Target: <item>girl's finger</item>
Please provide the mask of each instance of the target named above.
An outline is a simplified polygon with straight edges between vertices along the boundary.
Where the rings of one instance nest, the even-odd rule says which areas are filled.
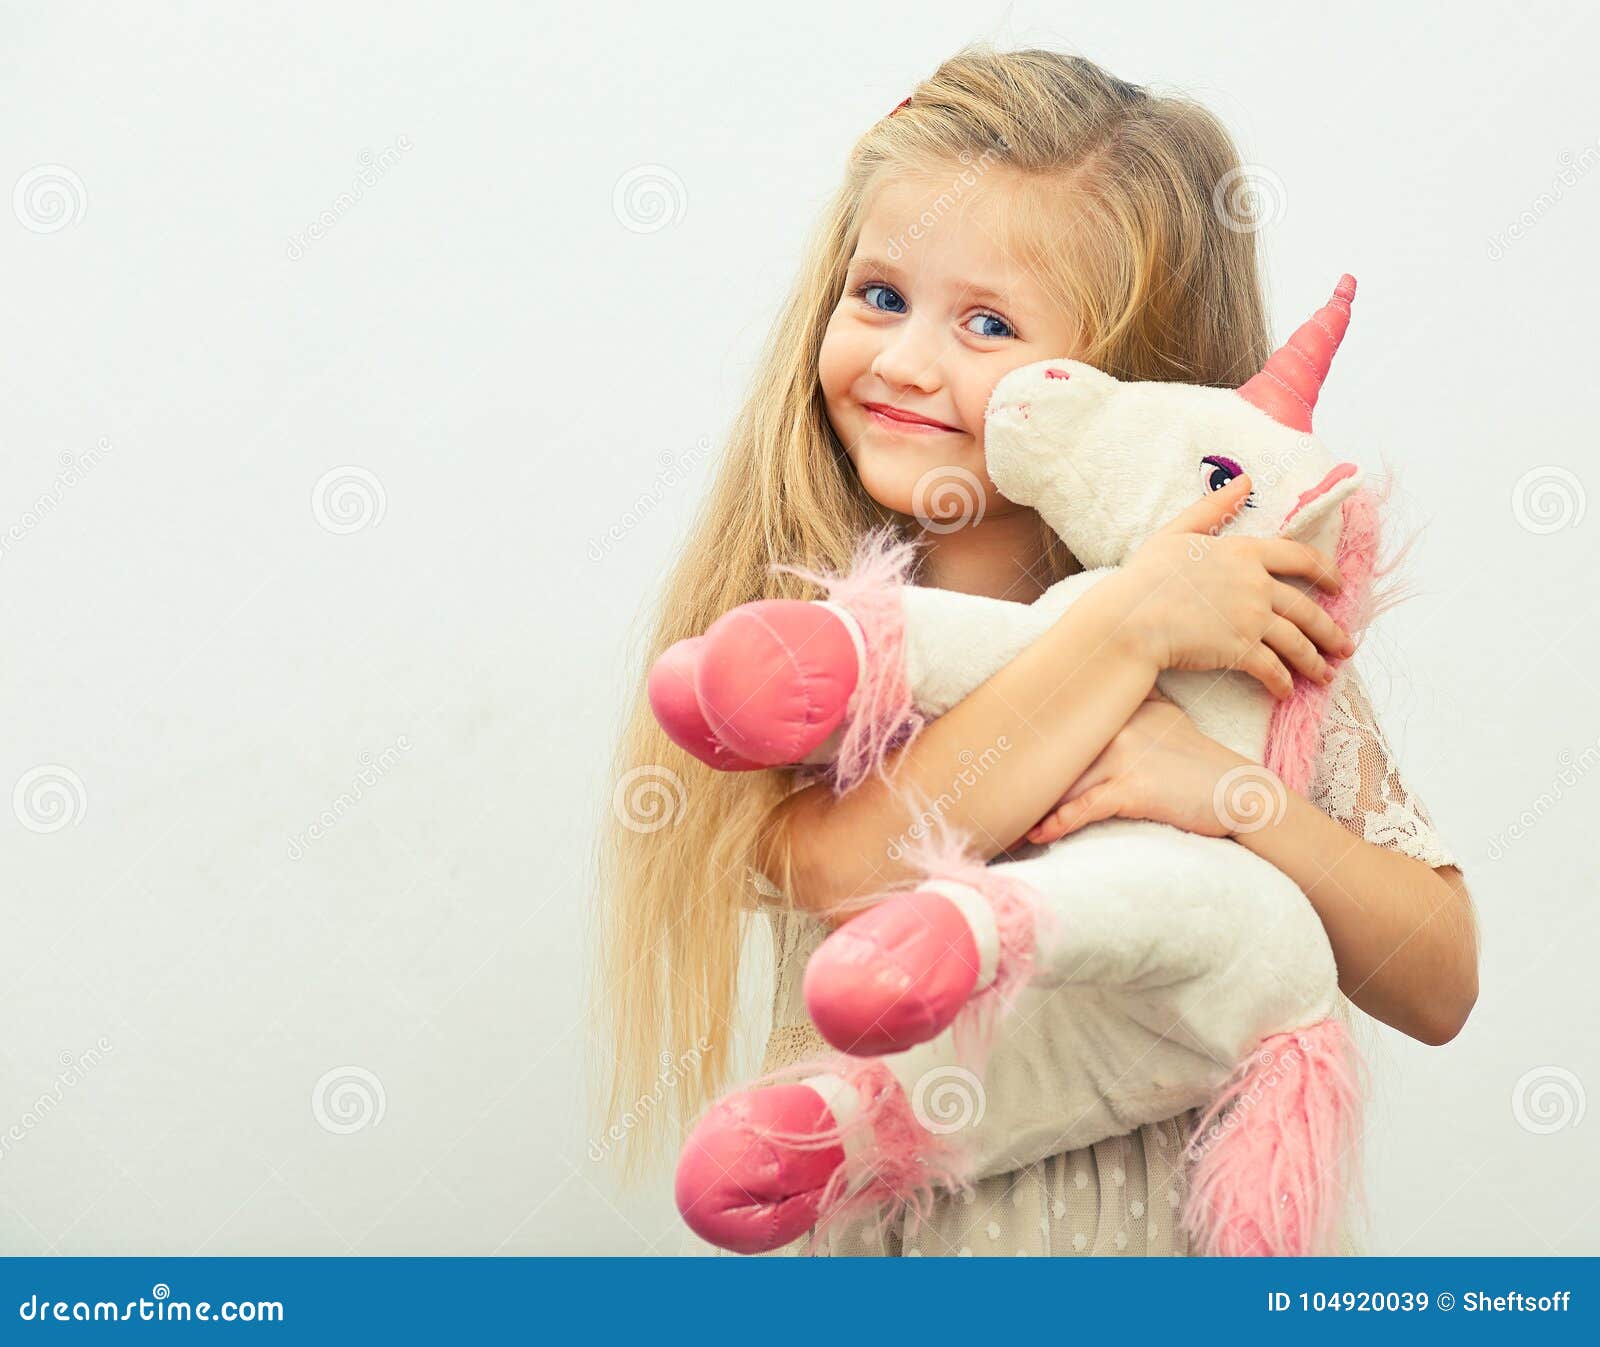
[[[1065,804],[1058,804],[1028,832],[1027,839],[1037,845],[1046,845],[1064,835],[1068,830],[1066,823],[1069,807]]]
[[[1347,656],[1355,650],[1355,644],[1344,629],[1306,593],[1283,581],[1278,581],[1273,592],[1273,608],[1276,613],[1294,623],[1321,649],[1335,656]]]
[[[1110,780],[1113,774],[1107,767],[1107,759],[1111,746],[1109,745],[1102,753],[1068,789],[1057,802],[1056,808],[1074,802],[1089,792]]]
[[[1262,641],[1278,653],[1285,663],[1313,681],[1327,682],[1332,680],[1332,670],[1309,638],[1293,623],[1284,617],[1276,616],[1263,634]]]
[[[1332,559],[1322,552],[1308,544],[1281,538],[1262,540],[1260,556],[1267,569],[1277,575],[1291,575],[1313,581],[1318,587],[1330,593],[1337,592],[1342,588],[1343,578]]]
[[[1247,474],[1241,474],[1219,490],[1209,494],[1185,509],[1157,530],[1157,534],[1183,533],[1213,534],[1237,513],[1250,490],[1250,480]]]
[[[1086,793],[1077,800],[1057,812],[1060,825],[1058,836],[1086,827],[1091,823],[1115,816],[1121,803],[1120,796],[1113,783],[1108,782]]]
[[[1047,845],[1063,836],[1068,830],[1057,811],[1048,816],[1028,832],[1027,838],[1032,844],[1042,846]]]
[[[1276,699],[1285,700],[1292,694],[1293,686],[1292,677],[1280,657],[1265,644],[1258,643],[1235,667],[1240,671],[1256,678]]]

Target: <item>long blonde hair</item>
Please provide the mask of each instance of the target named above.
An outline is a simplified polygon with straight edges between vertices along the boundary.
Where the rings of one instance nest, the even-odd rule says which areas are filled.
[[[731,429],[714,483],[660,592],[653,622],[636,642],[637,691],[619,737],[596,861],[600,918],[594,999],[598,1043],[609,1046],[598,1151],[621,1155],[626,1178],[643,1174],[664,1139],[690,1124],[725,1084],[736,1036],[732,1027],[746,919],[760,911],[749,870],[759,824],[789,789],[787,771],[718,774],[671,744],[655,722],[643,690],[648,667],[672,642],[699,634],[730,607],[764,597],[816,597],[803,580],[767,569],[778,561],[831,572],[847,568],[856,538],[877,524],[908,525],[867,496],[829,424],[819,388],[818,354],[871,193],[884,178],[903,173],[958,173],[977,158],[1007,174],[1017,187],[1013,217],[1042,285],[1079,323],[1083,344],[1072,355],[1119,377],[1238,386],[1271,354],[1254,230],[1217,205],[1217,194],[1243,170],[1229,134],[1211,112],[1184,97],[1155,94],[1117,79],[1084,58],[1047,50],[999,52],[982,42],[961,51],[913,89],[910,104],[866,130],[850,152],[843,181],[813,233],[796,283],[768,337],[751,390]],[[1051,581],[1077,569],[1063,545],[1041,525],[1041,548]],[[787,867],[780,861],[774,883],[789,893]],[[677,1130],[659,1126],[659,1114],[676,1117]]]

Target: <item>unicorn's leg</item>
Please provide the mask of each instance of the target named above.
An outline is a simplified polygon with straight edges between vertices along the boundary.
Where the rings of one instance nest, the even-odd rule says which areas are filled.
[[[861,628],[846,610],[827,604],[788,600],[766,600],[740,606],[723,615],[701,636],[676,643],[656,662],[649,679],[650,702],[660,724],[674,742],[710,765],[726,771],[798,763],[823,744],[839,725],[864,674],[866,654]]]
[[[787,1073],[800,1078],[782,1084],[760,1084],[725,1097],[710,1109],[693,1130],[681,1152],[675,1180],[675,1199],[685,1222],[706,1241],[739,1253],[760,1253],[783,1246],[816,1225],[816,1234],[838,1220],[871,1213],[884,1220],[908,1207],[921,1212],[938,1189],[959,1188],[968,1180],[964,1152],[922,1121],[910,1093],[916,1082],[905,1073],[926,1070],[914,1059],[902,1063],[837,1055],[798,1065]]]
[[[1292,1024],[1294,1013],[1328,1009],[1334,981],[1325,932],[1302,894],[1282,873],[1232,841],[1201,837],[1159,824],[1109,819],[1062,840],[1035,857],[989,865],[954,852],[936,859],[915,891],[891,895],[841,926],[814,952],[806,971],[807,1008],[822,1035],[842,1051],[898,1052],[943,1030],[969,1002],[1019,981],[1039,986],[1091,984],[1137,994],[1193,981],[1230,963],[1258,971],[1265,997],[1260,1030],[1278,1013]],[[1202,1032],[1211,1023],[1196,1005]],[[1218,1039],[1230,1056],[1237,1045]]]
[[[719,770],[730,771],[759,770],[766,765],[739,756],[722,743],[708,723],[695,691],[695,677],[705,640],[702,636],[675,642],[653,665],[647,681],[647,694],[655,716],[670,740],[699,760]]]
[[[881,534],[862,540],[853,568],[843,576],[829,576],[787,567],[829,590],[825,601],[759,600],[725,612],[702,636],[678,643],[661,658],[651,676],[651,704],[669,738],[714,767],[728,768],[733,760],[765,766],[841,761],[841,769],[859,775],[864,761],[880,761],[890,742],[917,722],[904,668],[902,596],[907,589],[914,548]]]
[[[845,1158],[843,1146],[830,1138],[839,1130],[838,1117],[828,1105],[837,1092],[821,1079],[814,1083],[798,1082],[736,1092],[717,1102],[695,1127],[681,1151],[675,1178],[675,1199],[683,1220],[705,1241],[737,1253],[761,1253],[787,1244],[816,1222],[821,1197]],[[773,1142],[772,1133],[818,1139],[825,1144],[803,1145]]]
[[[917,893],[895,895],[844,926],[819,948],[807,973],[808,1008],[826,1038],[883,1042],[902,1028],[906,1039],[949,1024],[951,1030],[883,1060],[910,1061],[934,1052],[970,1021],[992,1096],[1027,1098],[992,1117],[971,1141],[977,1178],[1209,1104],[1190,1146],[1191,1198],[1183,1216],[1197,1249],[1213,1254],[1309,1254],[1327,1251],[1349,1176],[1358,1172],[1362,1067],[1343,1026],[1334,1016],[1338,976],[1320,919],[1293,881],[1240,846],[1150,824],[1115,821],[1097,825],[1029,860],[993,866],[945,864]],[[983,1016],[1008,1001],[970,967],[1007,900],[997,884],[1024,885],[1034,926],[1027,988],[1015,994],[1015,1014]],[[852,946],[839,938],[860,925],[863,933]],[[885,947],[898,963],[874,962]]]
[[[893,896],[847,922],[826,939],[808,962],[803,985],[808,1014],[825,1040],[846,1053],[869,1055],[897,1052],[932,1038],[952,1022],[973,997],[994,985],[999,972],[1002,952],[1001,928],[995,905],[999,899],[961,880],[929,877],[913,892]],[[1017,913],[1014,903],[1007,932],[1013,937],[1006,956],[1012,966],[1031,946],[1032,913]]]
[[[1034,640],[1105,572],[1084,572],[1064,580],[1031,605],[909,585],[910,547],[879,542],[864,545],[852,570],[838,577],[802,573],[828,589],[826,601],[760,600],[724,613],[703,635],[678,642],[658,660],[650,675],[649,694],[656,717],[673,741],[714,768],[732,770],[810,762],[834,764],[834,785],[842,794],[879,766],[892,747],[968,694]]]

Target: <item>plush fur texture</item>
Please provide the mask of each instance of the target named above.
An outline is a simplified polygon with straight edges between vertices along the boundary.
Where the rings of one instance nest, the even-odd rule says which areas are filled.
[[[804,1135],[773,1129],[765,1133],[769,1142],[803,1151],[842,1146],[848,1157],[833,1171],[818,1200],[817,1217],[805,1250],[814,1254],[822,1237],[837,1223],[875,1215],[874,1228],[880,1235],[892,1220],[909,1211],[915,1221],[926,1219],[935,1198],[942,1193],[965,1191],[972,1184],[972,1161],[958,1144],[926,1129],[917,1119],[905,1090],[883,1059],[833,1055],[801,1061],[760,1078],[757,1087],[827,1073],[842,1077],[856,1093],[860,1108],[847,1122]]]
[[[1371,491],[1365,489],[1346,499],[1342,507],[1343,524],[1334,560],[1345,584],[1332,596],[1317,590],[1317,600],[1327,613],[1358,641],[1368,624],[1380,540],[1378,511]],[[1320,735],[1331,687],[1296,673],[1291,697],[1275,707],[1269,727],[1265,764],[1292,790],[1302,794],[1309,786],[1320,743]],[[1340,657],[1328,660],[1336,668],[1345,662]]]
[[[963,1190],[976,1176],[971,1149],[924,1129],[915,1117],[900,1079],[885,1059],[833,1054],[806,1060],[760,1078],[755,1088],[829,1072],[844,1077],[857,1091],[862,1107],[848,1122],[807,1137],[772,1132],[769,1140],[805,1150],[844,1144],[868,1172],[865,1178],[852,1184],[850,1161],[839,1166],[819,1200],[818,1221],[807,1249],[813,1248],[826,1226],[867,1213],[876,1213],[878,1231],[907,1210],[920,1221],[936,1193]],[[930,837],[913,842],[907,849],[907,862],[926,876],[959,881],[983,893],[993,907],[1001,940],[995,979],[966,1004],[950,1031],[962,1061],[982,1076],[997,1022],[1010,1012],[1032,973],[1034,922],[1024,886],[987,867],[960,836],[941,826]]]
[[[917,543],[899,538],[887,525],[858,541],[852,567],[843,575],[826,574],[793,565],[773,564],[771,571],[792,573],[824,589],[828,599],[846,608],[861,626],[866,646],[865,667],[849,706],[842,737],[832,762],[814,774],[831,782],[837,793],[844,794],[872,774],[884,775],[884,760],[891,751],[913,740],[926,722],[914,703],[906,676],[903,612],[900,597],[915,564]]]
[[[1201,1253],[1214,1256],[1331,1255],[1345,1201],[1362,1202],[1359,1157],[1362,1140],[1360,1117],[1366,1087],[1363,1066],[1344,1025],[1332,1018],[1305,1029],[1271,1036],[1241,1066],[1196,1125],[1185,1154],[1190,1163],[1190,1189],[1182,1220]]]
[[[912,841],[906,850],[906,861],[925,877],[960,882],[980,892],[990,905],[999,933],[999,958],[994,979],[967,1002],[952,1026],[958,1051],[970,1067],[981,1076],[986,1066],[998,1023],[1013,1010],[1019,994],[1032,980],[1035,950],[1035,901],[1027,886],[985,863],[964,837],[943,826],[942,818],[929,836]]]

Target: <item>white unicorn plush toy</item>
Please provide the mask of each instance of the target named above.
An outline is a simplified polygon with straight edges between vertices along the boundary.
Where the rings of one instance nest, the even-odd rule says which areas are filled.
[[[1321,920],[1293,881],[1240,844],[1151,822],[1108,819],[994,865],[944,841],[913,854],[923,878],[837,928],[812,955],[804,978],[808,1013],[835,1049],[718,1101],[698,1123],[680,1155],[675,1196],[686,1222],[711,1243],[745,1253],[773,1249],[846,1213],[924,1209],[931,1194],[1202,1107],[1187,1153],[1190,1183],[1182,1220],[1197,1253],[1299,1255],[1334,1251],[1343,1201],[1358,1184],[1362,1066],[1337,1011],[1337,971]],[[1086,568],[1026,605],[909,584],[910,545],[871,539],[848,576],[802,574],[826,587],[827,600],[747,603],[665,653],[650,672],[651,705],[673,742],[721,770],[825,763],[841,793],[884,766],[884,756],[993,675],[1161,526],[1201,495],[1248,471],[1254,490],[1223,532],[1300,540],[1333,555],[1345,583],[1332,597],[1307,590],[1356,639],[1369,618],[1378,539],[1376,502],[1355,464],[1337,461],[1311,432],[1311,412],[1350,317],[1355,281],[1343,276],[1331,299],[1240,389],[1122,381],[1068,358],[1015,369],[997,383],[985,414],[987,471],[1007,499],[1036,508]],[[1228,784],[1247,796],[1305,789],[1313,767],[1329,689],[1302,676],[1282,703],[1245,673],[1165,671],[1157,685],[1203,732],[1256,764]],[[956,1132],[927,1116],[923,1095],[962,1077],[1005,1102]],[[1042,1079],[1065,1083],[1065,1106],[1032,1104]]]

